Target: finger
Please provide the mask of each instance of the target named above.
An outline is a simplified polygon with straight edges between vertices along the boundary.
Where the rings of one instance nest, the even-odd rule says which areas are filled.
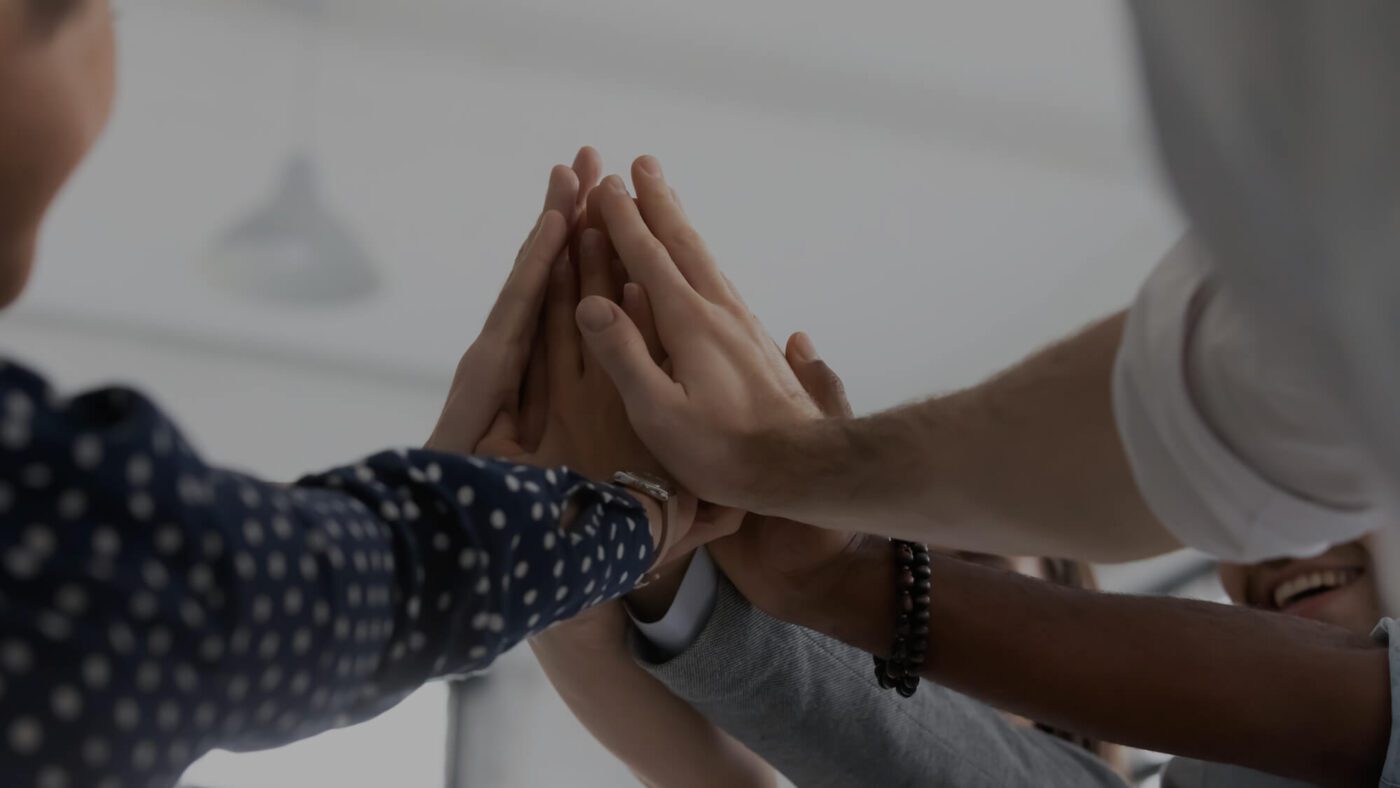
[[[530,363],[526,371],[520,406],[520,441],[526,452],[532,452],[537,448],[543,435],[548,416],[549,397],[548,392],[548,375],[547,342],[538,341],[533,344]]]
[[[514,415],[506,411],[501,411],[496,417],[480,443],[476,452],[500,458],[505,458],[518,455],[521,451],[517,422]]]
[[[576,155],[573,168],[578,178],[579,186],[576,211],[572,225],[571,250],[574,259],[579,259],[579,236],[581,231],[590,226],[595,220],[590,214],[588,206],[589,198],[602,176],[603,164],[601,155],[593,147],[585,146]]]
[[[799,331],[789,339],[786,356],[794,373],[827,418],[851,417],[853,412],[846,395],[843,381],[827,364],[822,361],[808,335]]]
[[[582,300],[575,316],[585,343],[590,353],[613,381],[622,397],[635,427],[666,409],[679,406],[682,392],[654,361],[640,332],[618,305],[603,298],[593,297]]]
[[[757,319],[747,305],[740,291],[732,282],[726,274],[720,273],[730,294],[735,306],[740,309],[744,313],[748,314],[756,320]]]
[[[595,230],[584,230],[580,242],[579,273],[581,297],[600,296],[616,302],[621,299],[621,286],[612,277],[612,250],[605,235]]]
[[[695,290],[711,301],[724,302],[730,298],[730,291],[704,242],[674,198],[674,191],[667,183],[657,160],[650,156],[643,156],[634,163],[632,175],[637,192],[637,208],[654,235],[666,248],[675,264]]]
[[[549,277],[550,266],[564,248],[567,238],[567,225],[563,216],[558,211],[549,211],[542,216],[536,233],[521,255],[487,318],[485,332],[493,333],[501,342],[529,342],[533,337]]]
[[[543,211],[558,211],[566,220],[571,227],[577,214],[580,189],[580,178],[573,168],[563,165],[556,165],[551,171]]]
[[[617,176],[608,176],[591,197],[591,205],[600,211],[611,241],[628,272],[629,278],[645,287],[654,304],[660,309],[685,315],[703,301],[676,266],[665,247],[652,233],[622,182]]]
[[[580,219],[579,228],[590,228],[606,234],[608,229],[601,210],[596,204],[596,200],[602,187],[601,184],[591,191],[587,197],[587,205],[585,209],[585,215]]]
[[[568,396],[568,392],[563,387],[576,380],[581,372],[581,343],[574,315],[579,298],[577,277],[567,257],[561,255],[556,262],[551,276],[545,320],[549,384],[552,396]]]
[[[580,207],[584,204],[589,193],[595,188],[602,176],[603,165],[602,158],[598,151],[590,146],[584,146],[578,153],[574,161],[572,168],[577,176],[578,190],[577,200]]]
[[[541,223],[545,214],[542,213],[538,218],[519,248],[515,260],[514,265],[518,266],[539,233]]]
[[[659,364],[663,359],[665,354],[656,326],[650,303],[643,288],[635,283],[627,283],[623,289],[622,304],[624,311],[636,326],[644,341],[653,360]]]

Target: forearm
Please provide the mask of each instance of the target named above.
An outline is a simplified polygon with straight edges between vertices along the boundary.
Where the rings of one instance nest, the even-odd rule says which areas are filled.
[[[531,639],[531,645],[548,678],[576,717],[604,747],[629,767],[642,783],[657,788],[720,785],[765,788],[775,785],[775,773],[767,764],[709,721],[636,664],[626,648],[626,619],[621,609],[613,605],[588,621],[570,622]]]
[[[1330,785],[1375,784],[1384,759],[1391,726],[1387,650],[1345,631],[1279,615],[1174,599],[1127,597],[1064,588],[944,558],[935,558],[926,677],[1019,714],[1107,740],[1159,751],[1236,764]],[[865,552],[829,598],[801,615],[799,622],[873,653],[885,653],[893,639],[893,617],[872,612],[893,610],[893,565],[886,548]]]
[[[1012,725],[1005,716],[985,704],[942,687],[931,686],[906,703],[879,689],[870,671],[871,659],[862,651],[800,626],[779,621],[755,609],[733,586],[722,580],[715,610],[701,636],[684,653],[659,664],[642,657],[640,665],[799,786],[934,785],[992,785],[1009,788],[1051,785],[1123,786],[1110,769],[1077,748],[1033,730]]]
[[[766,470],[754,497],[756,510],[830,528],[857,531],[873,528],[886,535],[995,554],[1058,555],[1108,561],[1145,557],[1173,549],[1177,544],[1150,513],[1137,491],[1115,426],[1111,398],[1111,376],[1125,317],[1118,313],[977,387],[861,419],[825,421],[759,440]]]

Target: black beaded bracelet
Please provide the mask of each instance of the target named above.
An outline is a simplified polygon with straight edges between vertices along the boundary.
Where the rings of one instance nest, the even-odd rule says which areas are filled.
[[[928,637],[931,600],[931,557],[927,546],[899,540],[890,540],[895,556],[896,603],[895,608],[895,639],[888,657],[874,656],[876,676],[880,686],[886,689],[894,689],[903,697],[908,698],[914,696],[920,681],[919,672],[925,660]]]

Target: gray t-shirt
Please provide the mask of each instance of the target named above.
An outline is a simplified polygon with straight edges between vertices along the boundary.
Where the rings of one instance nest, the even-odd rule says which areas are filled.
[[[930,683],[910,701],[899,702],[875,685],[869,656],[840,642],[769,617],[752,607],[718,570],[702,549],[688,570],[675,604],[661,622],[638,625],[633,649],[640,665],[702,714],[773,765],[798,786],[933,785],[967,788],[971,786],[1124,787],[1124,782],[1103,763],[1084,750],[1041,732],[1011,725],[999,712],[976,700]],[[1180,758],[1169,763],[1163,774],[1163,788],[1309,788],[1308,784],[1234,766]],[[1400,625],[1389,617],[1378,624],[1372,637],[1390,649],[1393,734],[1380,788],[1400,788],[1400,638],[1393,637]]]
[[[714,573],[714,605],[696,639],[676,655],[661,654],[638,633],[633,647],[640,665],[713,722],[764,759],[799,787],[842,788],[941,786],[957,788],[1126,788],[1122,779],[1094,755],[1066,741],[1034,729],[1011,724],[1005,716],[985,704],[938,685],[926,684],[913,698],[903,700],[876,685],[870,655],[806,629],[775,620],[752,607],[724,576]]]

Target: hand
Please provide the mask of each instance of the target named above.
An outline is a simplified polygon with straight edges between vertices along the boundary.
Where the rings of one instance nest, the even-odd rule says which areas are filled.
[[[624,291],[633,294],[626,302],[639,323],[646,326],[652,321],[646,300],[636,298],[637,288],[625,289],[615,274],[612,249],[605,235],[592,229],[583,232],[578,242],[578,269],[561,253],[552,267],[545,307],[543,340],[536,345],[524,395],[527,413],[533,406],[528,403],[547,402],[547,410],[537,447],[526,451],[508,427],[514,421],[504,413],[479,446],[477,451],[543,467],[568,465],[590,479],[606,481],[622,470],[665,476],[666,472],[636,436],[614,384],[583,346],[574,316],[581,296],[615,301],[624,300]],[[682,493],[674,522],[670,522],[666,545],[657,544],[662,563],[672,557],[685,554],[706,541],[731,533],[740,523],[740,516],[707,507],[707,517],[697,520],[698,504],[694,496]],[[654,531],[659,536],[660,507],[648,498],[636,496],[648,508]]]
[[[804,623],[803,611],[823,609],[824,602],[846,573],[847,563],[867,543],[868,537],[827,530],[781,518],[750,515],[739,532],[708,546],[712,557],[739,591],[758,608],[776,618],[794,623]],[[791,368],[813,400],[830,419],[852,416],[841,379],[821,360],[807,335],[798,333],[789,339],[786,356]]]
[[[818,420],[821,416],[779,350],[718,268],[683,212],[653,157],[643,157],[634,164],[635,203],[618,177],[610,177],[592,194],[590,208],[602,219],[632,281],[641,285],[655,310],[657,335],[670,363],[669,371],[656,361],[639,326],[631,315],[603,297],[584,298],[576,318],[591,352],[619,388],[636,433],[680,482],[706,500],[750,509],[753,481],[762,478],[761,436],[776,429]]]
[[[572,168],[558,165],[551,173],[543,211],[518,254],[515,265],[480,334],[460,360],[444,411],[426,447],[463,454],[479,453],[479,445],[491,429],[498,444],[509,441],[516,449],[502,454],[516,454],[534,446],[542,429],[545,402],[522,400],[526,371],[529,366],[551,266],[565,251],[571,227],[584,209],[584,200],[601,173],[601,161],[596,151],[586,147],[580,151]]]

